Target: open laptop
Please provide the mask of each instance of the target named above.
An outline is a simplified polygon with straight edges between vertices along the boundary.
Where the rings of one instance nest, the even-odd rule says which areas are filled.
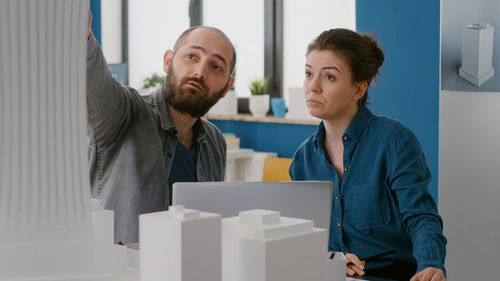
[[[280,212],[282,216],[313,220],[314,226],[326,229],[329,234],[332,201],[333,185],[331,181],[295,181],[291,182],[178,182],[173,185],[173,205],[183,205],[187,208],[208,212],[219,213],[223,218],[237,216],[240,211],[255,209],[266,209]]]

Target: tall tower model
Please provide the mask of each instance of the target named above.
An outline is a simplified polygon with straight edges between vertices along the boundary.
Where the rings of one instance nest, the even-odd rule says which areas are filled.
[[[106,280],[106,264],[97,252],[93,236],[90,215],[90,194],[88,168],[86,125],[86,44],[89,0],[0,0],[0,280],[61,280],[78,278],[78,280]]]

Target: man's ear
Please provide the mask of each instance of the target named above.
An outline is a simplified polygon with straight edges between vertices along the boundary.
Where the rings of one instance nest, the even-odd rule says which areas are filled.
[[[221,98],[225,97],[225,96],[229,91],[232,87],[234,83],[235,79],[233,76],[230,76],[228,85],[227,86],[225,90],[223,96],[222,94]]]
[[[361,99],[366,92],[368,85],[368,83],[366,82],[356,82],[355,85],[355,92],[353,96],[353,100],[357,100]]]
[[[175,53],[171,50],[167,50],[164,55],[164,61],[163,66],[165,74],[166,73],[168,73],[168,67],[172,61],[174,54]]]

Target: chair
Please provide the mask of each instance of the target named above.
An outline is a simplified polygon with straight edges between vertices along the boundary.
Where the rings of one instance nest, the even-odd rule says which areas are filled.
[[[270,157],[265,159],[264,165],[263,176],[262,181],[266,182],[275,181],[291,181],[288,170],[292,161],[292,158]]]

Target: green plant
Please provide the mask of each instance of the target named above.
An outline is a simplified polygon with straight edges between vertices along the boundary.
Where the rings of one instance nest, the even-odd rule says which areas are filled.
[[[252,95],[262,95],[266,94],[269,81],[269,78],[267,77],[263,79],[255,79],[251,81],[249,87]]]
[[[147,78],[143,81],[144,83],[143,88],[145,88],[145,89],[154,87],[159,84],[162,84],[165,80],[165,75],[160,75],[156,73],[153,73],[151,77]]]

